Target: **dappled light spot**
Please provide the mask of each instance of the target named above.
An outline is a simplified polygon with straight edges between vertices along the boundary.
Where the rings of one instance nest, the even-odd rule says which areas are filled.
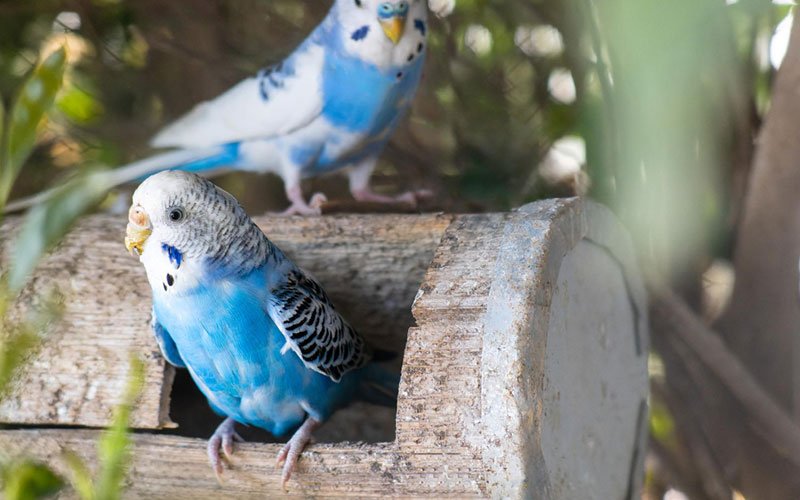
[[[586,144],[582,137],[574,136],[566,136],[557,140],[550,149],[538,168],[539,174],[545,182],[552,186],[567,186],[574,194],[583,195],[588,192],[589,184],[589,178],[584,169],[586,162]]]
[[[455,10],[456,0],[429,0],[429,6],[430,10],[438,17],[443,18],[448,16]]]
[[[548,80],[548,90],[553,98],[562,103],[569,104],[575,101],[576,97],[576,90],[574,81],[571,72],[564,68],[556,68],[551,73]]]
[[[81,28],[81,17],[77,12],[69,11],[63,11],[57,15],[53,23],[52,30],[64,32],[75,31]]]
[[[537,26],[520,26],[515,30],[514,37],[514,43],[523,53],[529,56],[550,57],[557,56],[563,52],[563,40],[561,34],[558,29],[550,25],[541,25]]]
[[[771,39],[769,49],[769,59],[773,68],[778,69],[782,63],[788,48],[791,29],[794,19],[792,11],[790,11],[788,15],[778,24]]]
[[[464,36],[464,43],[469,49],[477,55],[482,56],[486,55],[491,51],[493,43],[492,34],[488,28],[479,24],[472,24],[467,29]]]

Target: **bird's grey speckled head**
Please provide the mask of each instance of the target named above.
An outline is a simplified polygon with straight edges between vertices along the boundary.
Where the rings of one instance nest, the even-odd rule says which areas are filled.
[[[271,245],[261,230],[254,224],[234,197],[208,180],[193,173],[175,170],[160,172],[146,179],[134,192],[127,230],[126,246],[137,253],[156,252],[165,247],[175,248],[185,259],[212,261],[222,263],[227,268],[245,272],[248,267],[262,263],[270,251]]]

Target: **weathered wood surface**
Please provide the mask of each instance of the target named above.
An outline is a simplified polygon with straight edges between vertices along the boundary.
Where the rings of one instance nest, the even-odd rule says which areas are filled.
[[[171,425],[168,416],[172,369],[165,366],[149,328],[150,294],[143,268],[136,259],[126,254],[122,242],[126,217],[94,216],[85,218],[41,266],[24,293],[16,312],[21,313],[36,303],[47,290],[57,288],[66,300],[64,314],[9,396],[0,403],[0,422],[29,424],[105,426],[125,384],[130,353],[145,357],[146,364],[145,392],[132,418],[134,428],[158,428]],[[411,320],[410,305],[450,217],[437,215],[383,215],[379,216],[338,216],[315,218],[256,218],[269,237],[300,264],[319,278],[339,308],[360,332],[376,345],[401,352]],[[9,239],[17,220],[5,223],[0,234],[7,256]]]
[[[133,461],[127,481],[126,498],[208,499],[213,498],[270,498],[281,493],[281,469],[276,467],[274,458],[282,445],[247,443],[237,445],[232,469],[226,471],[220,485],[208,466],[204,440],[160,435],[138,434],[134,436]],[[411,470],[399,460],[400,455],[392,442],[365,446],[354,444],[317,444],[305,452],[288,486],[286,498],[327,497],[372,497],[415,493],[404,486],[418,482],[420,471]],[[101,431],[77,430],[21,430],[17,431],[0,431],[0,457],[33,457],[51,464],[67,478],[69,471],[62,457],[63,450],[74,451],[96,470],[97,442]],[[439,455],[422,456],[420,465],[433,465],[442,459]],[[464,496],[441,489],[441,496]]]
[[[312,446],[302,457],[298,472],[289,485],[291,496],[411,497],[596,498],[595,483],[607,498],[635,498],[641,471],[646,415],[641,404],[646,392],[646,314],[643,291],[625,234],[605,209],[576,200],[553,200],[528,206],[515,213],[432,217],[413,235],[396,220],[385,235],[373,225],[384,216],[373,216],[358,229],[343,225],[359,222],[359,218],[304,219],[286,233],[297,249],[323,262],[346,262],[353,273],[340,283],[333,264],[313,270],[356,316],[370,296],[354,300],[351,293],[379,294],[375,304],[416,292],[405,351],[393,442],[358,445],[343,443]],[[278,445],[242,444],[223,485],[218,485],[207,465],[203,439],[138,433],[129,497],[211,498],[269,497],[280,493],[279,476],[273,461]],[[65,445],[92,460],[97,432],[76,430],[1,430],[0,451],[23,452],[58,463],[58,450]],[[418,269],[421,253],[398,260],[396,255],[375,256],[366,246],[377,239],[394,241],[392,252],[409,252],[426,233],[431,241],[427,271],[407,283],[396,290],[385,282],[399,277],[382,266]],[[595,409],[579,404],[580,397],[602,402]],[[373,284],[364,289],[352,285],[360,279]],[[599,283],[581,284],[595,279],[595,267],[600,265]],[[605,358],[617,366],[603,374]],[[608,449],[615,460],[596,458]],[[349,242],[335,243],[342,233],[350,236]],[[393,319],[376,306],[385,323]],[[281,244],[269,226],[264,230]],[[386,273],[378,280],[373,273]]]
[[[494,265],[499,247],[495,244],[510,213],[457,217],[444,233],[414,305],[417,326],[409,330],[397,415],[397,429],[394,443],[363,445],[323,445],[312,448],[291,486],[297,495],[368,496],[387,495],[453,497],[483,497],[489,494],[485,487],[485,470],[481,461],[481,450],[487,444],[481,440],[480,354],[482,346],[482,322],[492,282]],[[137,437],[136,462],[132,470],[130,496],[175,494],[188,497],[268,495],[279,491],[279,471],[273,468],[272,459],[279,448],[274,445],[245,445],[237,460],[241,467],[229,472],[224,488],[220,490],[208,468],[204,441],[196,439],[141,435]],[[92,459],[92,438],[97,434],[72,431],[0,431],[0,448],[24,450],[46,459],[54,456],[61,443],[78,448]]]

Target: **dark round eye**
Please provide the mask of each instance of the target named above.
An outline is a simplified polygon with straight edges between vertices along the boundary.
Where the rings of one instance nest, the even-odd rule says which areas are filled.
[[[355,0],[355,5],[360,8],[363,6],[362,1],[363,0]]]
[[[183,210],[180,207],[170,208],[168,215],[170,220],[174,222],[178,222],[184,219],[185,215]]]
[[[396,7],[396,11],[400,13],[401,14],[403,14],[407,12],[409,7],[408,3],[404,2],[400,2]]]
[[[393,14],[394,13],[394,9],[392,5],[388,3],[382,3],[379,7],[379,14],[383,16],[389,16]]]

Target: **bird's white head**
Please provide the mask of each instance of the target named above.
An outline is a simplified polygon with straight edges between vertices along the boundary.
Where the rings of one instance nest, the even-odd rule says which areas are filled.
[[[196,261],[213,261],[238,270],[246,261],[263,261],[269,243],[263,234],[247,215],[235,198],[206,179],[194,174],[182,171],[164,171],[149,177],[134,192],[126,230],[125,245],[129,251],[138,255],[146,267],[154,258],[183,261],[189,259]]]
[[[405,66],[420,56],[425,47],[427,32],[427,0],[337,0],[334,9],[338,23],[341,28],[340,34],[345,50],[379,67],[396,66]]]

